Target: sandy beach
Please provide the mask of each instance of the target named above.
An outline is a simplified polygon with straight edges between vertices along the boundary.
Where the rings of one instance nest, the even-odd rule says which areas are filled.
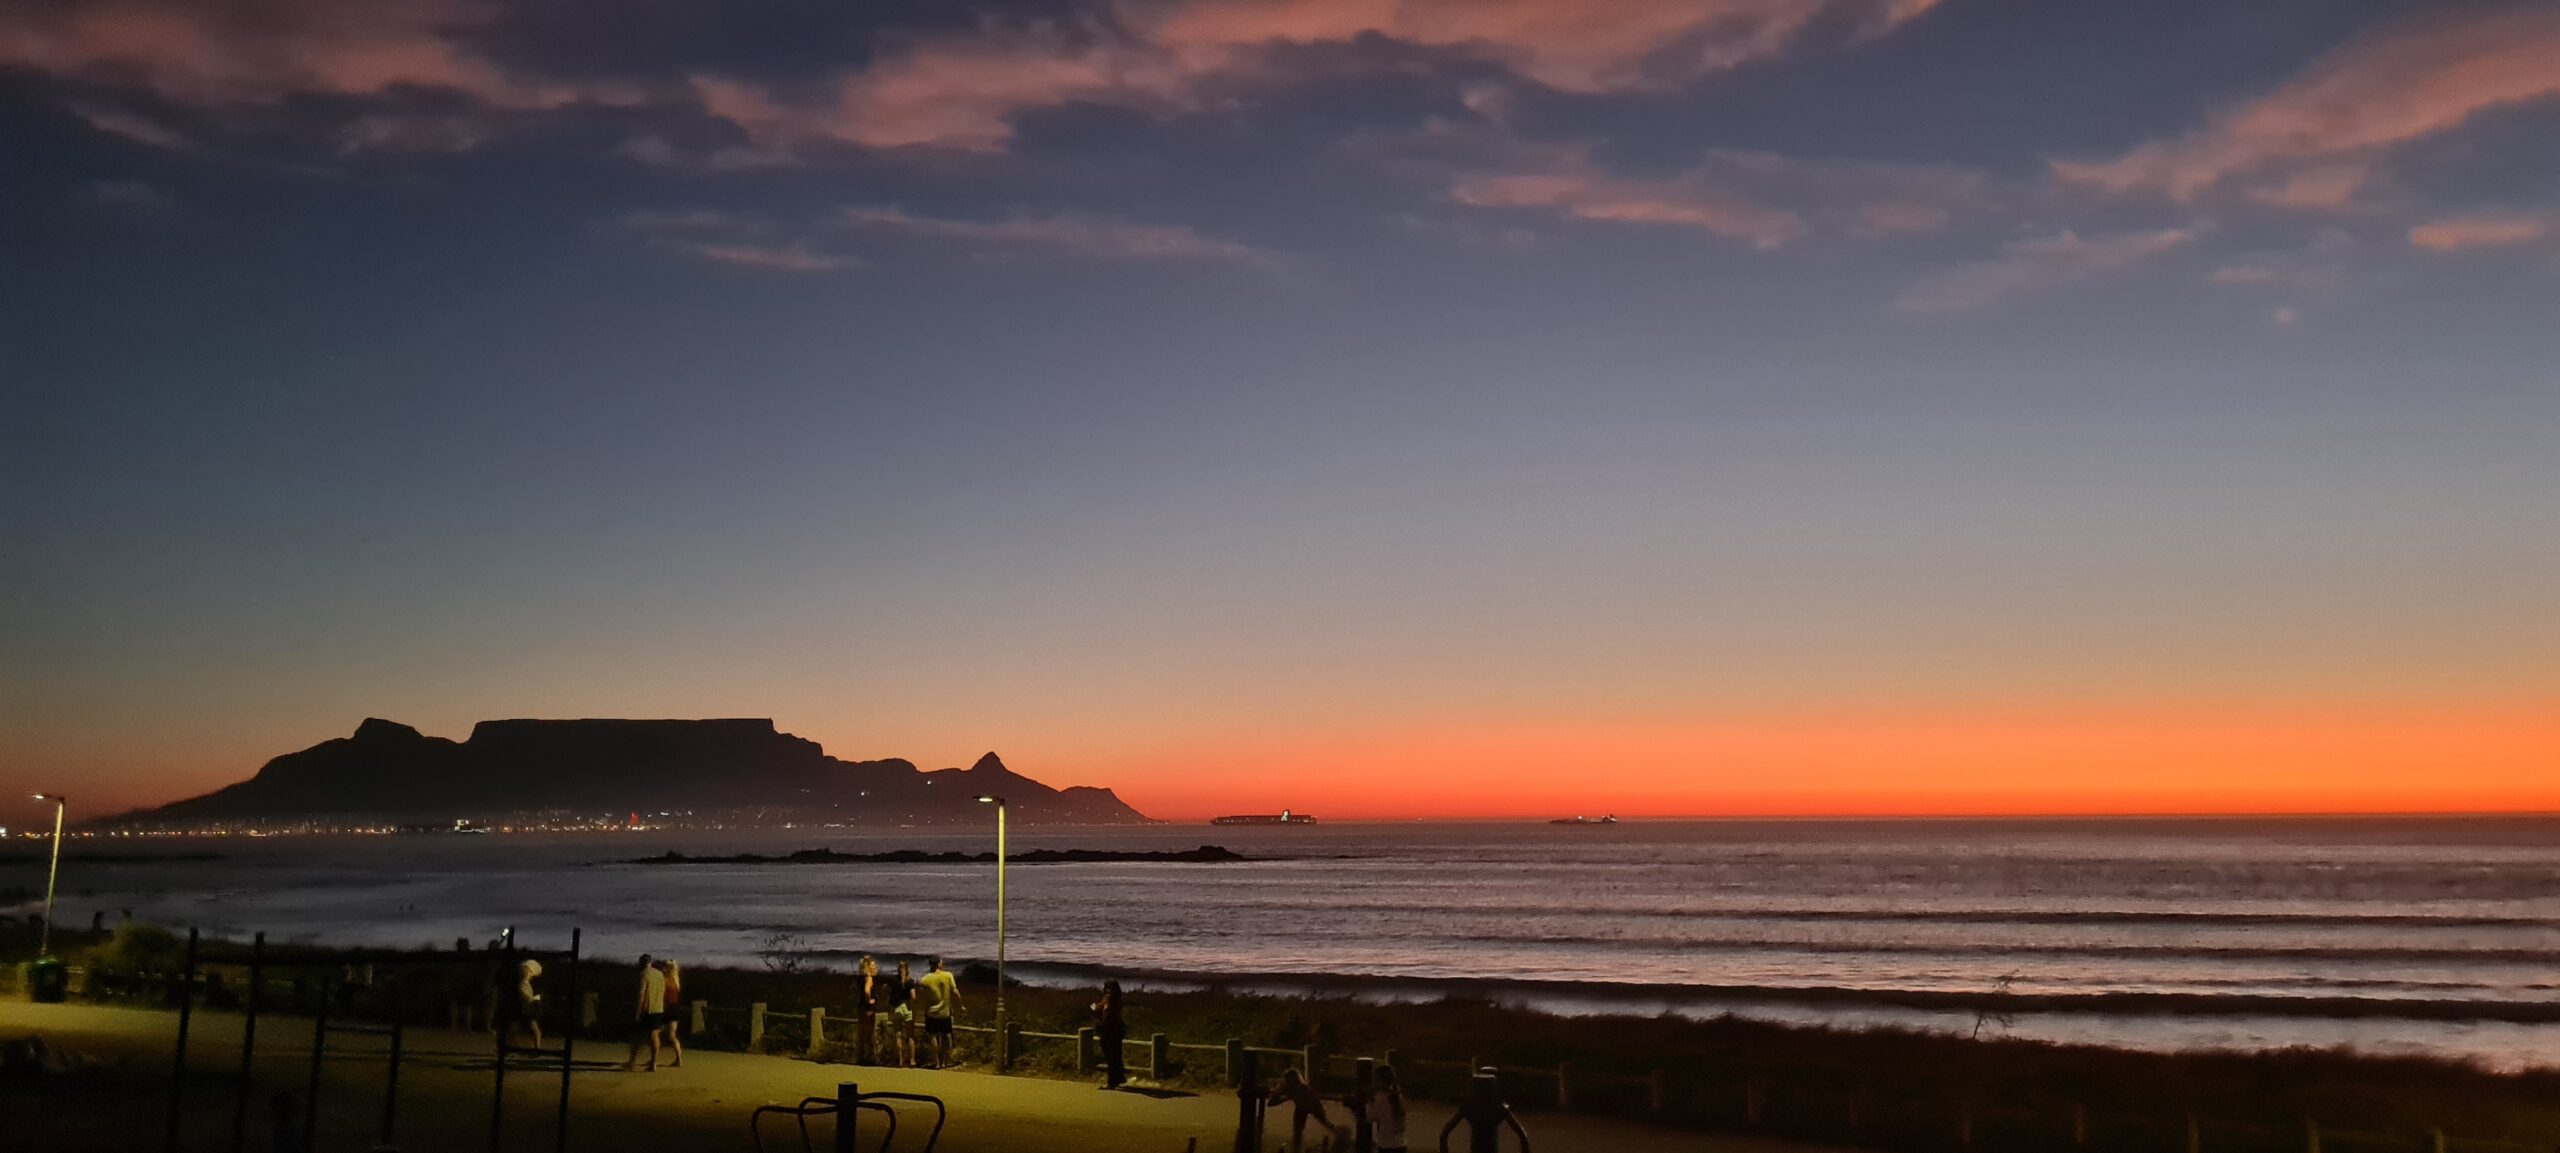
[[[838,1082],[854,1079],[867,1089],[937,1094],[952,1110],[940,1148],[955,1153],[1173,1153],[1231,1149],[1236,1103],[1224,1093],[1158,1098],[1072,1082],[974,1073],[876,1069],[734,1053],[694,1051],[681,1069],[625,1073],[621,1047],[582,1042],[577,1051],[570,1147],[582,1150],[736,1151],[754,1148],[746,1122],[754,1106],[833,1093]],[[163,1141],[176,1014],[165,1010],[0,1002],[0,1043],[35,1034],[92,1066],[74,1072],[0,1082],[0,1112],[26,1148],[68,1151],[154,1149]],[[405,1036],[395,1140],[402,1149],[485,1149],[490,1118],[491,1078],[486,1038],[440,1030],[415,1030]],[[1676,1131],[1593,1118],[1523,1113],[1538,1150],[1560,1153],[1810,1153],[1817,1147]],[[384,1040],[332,1034],[322,1080],[320,1149],[371,1148],[381,1130]],[[241,1022],[234,1014],[202,1013],[193,1019],[181,1149],[229,1149]],[[269,1014],[259,1019],[258,1091],[247,1121],[247,1149],[271,1148],[266,1103],[275,1088],[306,1083],[311,1021]],[[559,1085],[555,1065],[509,1069],[504,1148],[551,1149]],[[1416,1148],[1425,1148],[1449,1109],[1426,1101],[1415,1109]],[[787,1119],[768,1120],[768,1148],[797,1147]],[[902,1131],[896,1149],[921,1148],[921,1133]]]

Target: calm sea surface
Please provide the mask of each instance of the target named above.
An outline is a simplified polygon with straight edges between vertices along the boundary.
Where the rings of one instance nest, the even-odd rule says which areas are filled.
[[[2151,1012],[2050,1000],[2016,1016],[2009,1033],[2154,1048],[2328,1045],[2467,1056],[2502,1066],[2560,1066],[2560,1025],[2513,1018],[2560,1010],[2560,819],[1629,823],[1608,827],[1495,824],[1352,824],[1289,828],[1022,829],[1014,848],[1180,848],[1216,842],[1258,858],[1246,864],[1049,864],[1012,867],[1009,954],[1019,977],[1082,981],[1094,968],[1181,977],[1250,975],[1245,984],[1281,990],[1352,978],[1420,980],[1351,985],[1360,996],[1430,997],[1459,982],[1553,1011],[1730,1012],[1794,1020],[1973,1028],[1971,1012],[1862,1001],[1842,993],[1983,992],[2002,984],[2023,995],[2148,994]],[[399,946],[486,939],[512,923],[529,944],[559,944],[579,925],[591,952],[750,964],[767,934],[789,930],[831,965],[860,953],[992,956],[993,866],[867,865],[642,867],[611,862],[664,852],[990,848],[989,832],[799,830],[787,831],[74,842],[74,852],[218,852],[220,860],[66,864],[62,918],[84,924],[94,910],[246,937]],[[0,864],[0,885],[42,889],[41,864]]]

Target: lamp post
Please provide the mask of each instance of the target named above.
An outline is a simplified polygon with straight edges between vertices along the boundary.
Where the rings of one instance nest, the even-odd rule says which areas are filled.
[[[997,820],[996,861],[996,1028],[1001,1039],[1005,1025],[1006,879],[1006,853],[1007,807],[1005,799],[987,793],[976,798],[979,803],[992,804],[996,807]]]
[[[54,920],[54,907],[67,799],[63,794],[33,794],[37,801],[52,800],[57,808],[52,844],[43,923],[40,934],[39,958],[49,957],[50,928]]]

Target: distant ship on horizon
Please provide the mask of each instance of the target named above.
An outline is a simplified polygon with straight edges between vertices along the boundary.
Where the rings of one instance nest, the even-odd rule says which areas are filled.
[[[1212,818],[1210,823],[1214,825],[1278,825],[1318,823],[1317,818],[1311,815],[1297,813],[1289,809],[1283,809],[1279,814],[1229,815]]]
[[[1552,819],[1549,823],[1553,825],[1613,825],[1619,823],[1618,818],[1612,814],[1597,818],[1591,818],[1579,815],[1567,818]]]

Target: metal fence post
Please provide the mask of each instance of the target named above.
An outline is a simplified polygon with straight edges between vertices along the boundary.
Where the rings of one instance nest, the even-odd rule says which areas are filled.
[[[835,1153],[857,1153],[857,1130],[858,1104],[861,1095],[856,1082],[839,1083],[837,1091],[837,1125],[834,1142]]]
[[[179,988],[179,1014],[166,1133],[166,1147],[173,1152],[178,1148],[182,1116],[182,1099],[187,1070],[187,1052],[198,960],[199,930],[191,926]]]
[[[264,934],[261,930],[253,936],[247,995],[244,1005],[242,1048],[232,1129],[231,1149],[236,1153],[245,1149],[245,1128],[253,1086],[253,1062],[257,1020],[263,981],[262,973]]]
[[[555,1137],[555,1153],[565,1153],[568,1145],[571,1087],[575,1030],[564,1031],[561,1056],[561,1083]],[[569,957],[568,988],[573,994],[578,991],[582,956],[582,928],[573,927]]]
[[[304,1106],[303,1145],[304,1149],[317,1149],[317,1116],[330,1007],[335,992],[323,981],[314,1022],[313,1039]]]
[[[394,1138],[396,1126],[398,1083],[403,1044],[403,1025],[395,1016],[390,1028],[389,1045],[379,1148],[388,1150],[397,1148]]]
[[[1353,1131],[1353,1153],[1375,1153],[1374,1125],[1370,1113],[1374,1095],[1375,1071],[1373,1059],[1366,1057],[1355,1058],[1353,1078],[1354,1086],[1349,1102]]]

